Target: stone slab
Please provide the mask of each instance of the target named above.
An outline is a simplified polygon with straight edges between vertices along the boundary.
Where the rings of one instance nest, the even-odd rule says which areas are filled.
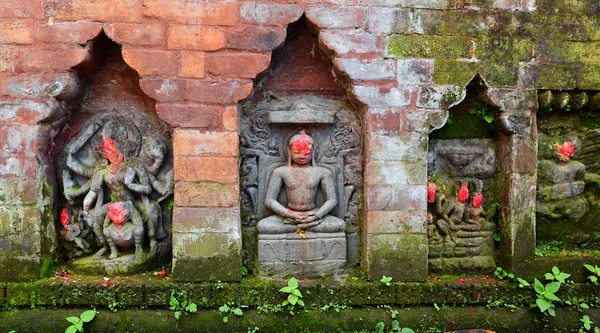
[[[334,120],[335,112],[331,111],[314,112],[318,110],[302,111],[296,111],[272,111],[268,112],[268,122],[271,123],[299,124],[333,124]]]

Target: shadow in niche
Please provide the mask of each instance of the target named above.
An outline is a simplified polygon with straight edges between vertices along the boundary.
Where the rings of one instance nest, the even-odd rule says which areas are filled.
[[[80,90],[76,97],[62,102],[62,114],[51,124],[55,129],[50,156],[58,182],[55,208],[61,259],[69,262],[70,268],[79,273],[100,274],[131,274],[169,263],[171,258],[171,216],[173,185],[173,151],[171,139],[172,129],[156,115],[154,101],[143,93],[139,86],[139,76],[122,58],[120,46],[101,33],[87,43],[88,57],[73,69],[75,82]]]
[[[497,140],[498,134],[496,115],[498,108],[487,102],[486,92],[487,88],[482,78],[477,74],[468,85],[465,99],[460,103],[449,110],[449,117],[445,126],[430,134],[428,158],[428,223],[427,228],[429,244],[429,271],[437,273],[469,273],[474,272],[489,273],[495,269],[494,251],[495,247],[493,238],[496,230],[496,211],[499,205],[496,201],[498,186],[495,176],[499,171]]]

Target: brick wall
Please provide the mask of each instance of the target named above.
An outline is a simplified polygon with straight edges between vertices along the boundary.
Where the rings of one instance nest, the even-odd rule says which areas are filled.
[[[139,73],[141,90],[156,101],[156,113],[174,128],[175,182],[173,275],[182,280],[239,280],[241,241],[239,216],[237,104],[253,90],[253,79],[269,66],[272,50],[284,41],[286,26],[304,15],[312,28],[319,32],[319,47],[333,62],[335,74],[347,81],[347,96],[360,108],[365,128],[365,205],[363,267],[371,280],[390,275],[397,280],[423,280],[427,274],[427,237],[425,231],[426,152],[429,131],[444,125],[448,108],[463,99],[465,86],[477,72],[489,84],[488,96],[503,111],[503,119],[515,114],[530,120],[528,131],[508,134],[503,145],[505,180],[504,214],[502,260],[508,263],[531,256],[534,242],[534,212],[530,208],[535,198],[535,160],[523,158],[523,154],[535,154],[536,89],[598,89],[600,85],[600,29],[597,22],[600,6],[593,0],[564,1],[538,0],[422,0],[187,1],[181,0],[5,0],[0,7],[0,134],[2,148],[0,162],[0,264],[10,269],[0,271],[0,280],[27,278],[22,272],[39,276],[44,256],[51,257],[54,246],[53,207],[46,190],[49,176],[44,167],[44,143],[37,139],[52,136],[48,119],[58,116],[73,84],[67,71],[84,60],[89,51],[83,46],[103,29],[107,36],[122,45],[124,61]]]

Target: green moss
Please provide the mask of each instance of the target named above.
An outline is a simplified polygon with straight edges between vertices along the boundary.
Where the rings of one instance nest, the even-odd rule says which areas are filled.
[[[502,62],[499,64],[484,61],[476,62],[445,60],[436,60],[434,66],[433,79],[436,84],[447,84],[465,86],[472,80],[474,76],[478,73],[482,76],[489,86],[499,87],[504,86],[515,86],[518,78],[518,71],[517,64],[512,64],[509,62]]]
[[[414,35],[393,35],[388,38],[387,55],[392,57],[407,58],[423,58],[444,59],[471,58],[471,53],[472,39],[467,37],[430,36]]]
[[[451,123],[449,122],[442,128],[431,133],[432,139],[447,139],[470,138],[487,138],[494,137],[496,133],[494,128],[493,128],[487,123],[483,121],[478,117],[467,113],[461,114],[453,114],[451,118]]]
[[[534,44],[531,39],[524,39],[504,37],[498,37],[493,35],[491,36],[479,37],[476,41],[475,56],[477,59],[499,64],[516,63],[523,61],[527,61],[531,60],[533,56]]]

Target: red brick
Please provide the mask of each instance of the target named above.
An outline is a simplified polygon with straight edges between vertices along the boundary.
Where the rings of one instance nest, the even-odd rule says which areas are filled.
[[[206,63],[207,71],[213,75],[228,76],[247,78],[253,78],[266,69],[269,65],[271,56],[267,54],[238,53],[211,53],[206,55]]]
[[[205,75],[205,52],[185,51],[180,52],[180,62],[179,77],[199,78],[203,78]]]
[[[175,53],[170,51],[148,50],[123,50],[122,52],[123,58],[127,64],[135,70],[142,76],[148,76],[155,75],[166,76],[175,73],[177,65],[177,57]]]
[[[174,156],[194,155],[192,156],[207,155],[237,157],[239,154],[239,142],[237,132],[202,132],[198,130],[188,129],[176,129],[173,135]]]
[[[242,20],[247,23],[263,25],[284,26],[299,19],[303,12],[303,8],[301,6],[294,4],[266,4],[247,2],[242,4],[240,9]]]
[[[24,124],[35,125],[40,121],[46,118],[50,113],[50,109],[47,104],[28,102],[26,103],[0,103],[0,124]]]
[[[176,182],[175,187],[175,205],[181,207],[230,207],[237,206],[239,201],[239,186],[237,182],[233,183],[194,182]]]
[[[44,2],[37,0],[3,0],[0,9],[0,17],[19,18],[37,18],[39,19],[44,18]]]
[[[73,50],[49,51],[43,51],[43,52],[29,50],[24,52],[21,64],[21,69],[26,72],[41,71],[63,70],[67,70],[77,65],[83,61],[88,54],[88,50],[84,49],[71,49]]]
[[[0,46],[0,72],[14,72],[18,65],[20,57],[20,50],[18,47],[8,46]]]
[[[26,179],[10,179],[2,177],[0,180],[0,188],[3,195],[0,198],[0,204],[7,205],[18,205],[35,204],[37,201],[37,182],[34,178]],[[2,168],[1,163],[0,168]]]
[[[325,47],[325,51],[331,50],[339,57],[352,57],[359,56],[362,58],[381,58],[384,56],[385,46],[385,40],[383,36],[376,34],[370,34],[358,32],[341,30],[327,30],[321,32],[319,38],[320,43]]]
[[[227,31],[227,48],[261,52],[271,51],[283,43],[286,36],[286,31],[284,28],[274,27],[245,27],[245,28]]]
[[[309,8],[306,12],[306,18],[315,25],[320,28],[353,28],[362,27],[365,19],[365,9],[362,7],[347,7],[336,8],[315,6]]]
[[[233,206],[235,207],[221,208],[222,207],[214,208],[175,207],[173,213],[173,232],[201,232],[203,229],[212,232],[232,233],[235,232],[239,233],[239,223],[240,215],[239,206]]]
[[[0,153],[0,178],[24,178],[35,179],[36,170],[36,164],[37,164],[35,155],[28,152],[16,153]]]
[[[0,152],[6,155],[22,153],[28,153],[31,155],[35,155],[38,147],[38,133],[39,127],[26,124],[4,124],[0,129]]]
[[[34,25],[33,21],[23,21],[25,20],[11,21],[7,20],[5,21],[0,21],[0,44],[29,44],[33,43],[33,33]]]
[[[80,21],[78,22],[59,22],[51,24],[46,24],[37,26],[34,32],[34,37],[36,41],[55,43],[69,43],[84,44],[89,40],[94,38],[101,32],[102,24],[93,22]]]
[[[223,125],[226,130],[233,131],[237,131],[238,129],[238,113],[237,106],[231,106],[227,108],[223,114]]]
[[[387,112],[383,113],[370,113],[368,116],[368,120],[367,124],[370,130],[370,133],[377,134],[393,134],[398,135],[400,129],[402,117],[400,113],[396,112]]]
[[[104,27],[104,30],[108,37],[120,44],[124,45],[147,46],[163,45],[166,44],[167,38],[167,29],[165,24],[157,23],[145,23],[141,24],[133,23],[115,23]]]
[[[142,0],[46,0],[46,15],[50,17],[55,21],[71,21],[88,20],[106,22],[141,22],[142,18]]]
[[[168,123],[173,127],[215,128],[220,127],[221,123],[221,115],[223,112],[224,107],[222,106],[195,104],[158,104],[156,108],[158,114],[160,118]]]
[[[168,38],[168,49],[182,49],[206,51],[212,51],[221,49],[226,45],[225,34],[220,28],[199,26],[174,25],[170,27]]]
[[[211,81],[189,80],[188,82],[186,91],[188,100],[207,103],[227,104],[232,103],[236,103],[240,100],[248,96],[252,89],[252,81]]]
[[[140,80],[140,86],[143,91],[150,97],[160,102],[171,101],[178,101],[182,99],[184,94],[185,86],[186,84],[184,80],[160,79],[151,79],[145,78]]]
[[[235,25],[239,20],[239,5],[234,2],[223,3],[223,1],[208,2],[202,1],[188,1],[166,0],[144,0],[144,16],[158,18],[185,24],[193,24],[209,26],[211,25],[228,26]]]
[[[227,183],[231,183],[237,181],[239,172],[238,167],[238,157],[224,157],[202,156],[175,156],[174,163],[175,180],[192,181],[205,181]]]

